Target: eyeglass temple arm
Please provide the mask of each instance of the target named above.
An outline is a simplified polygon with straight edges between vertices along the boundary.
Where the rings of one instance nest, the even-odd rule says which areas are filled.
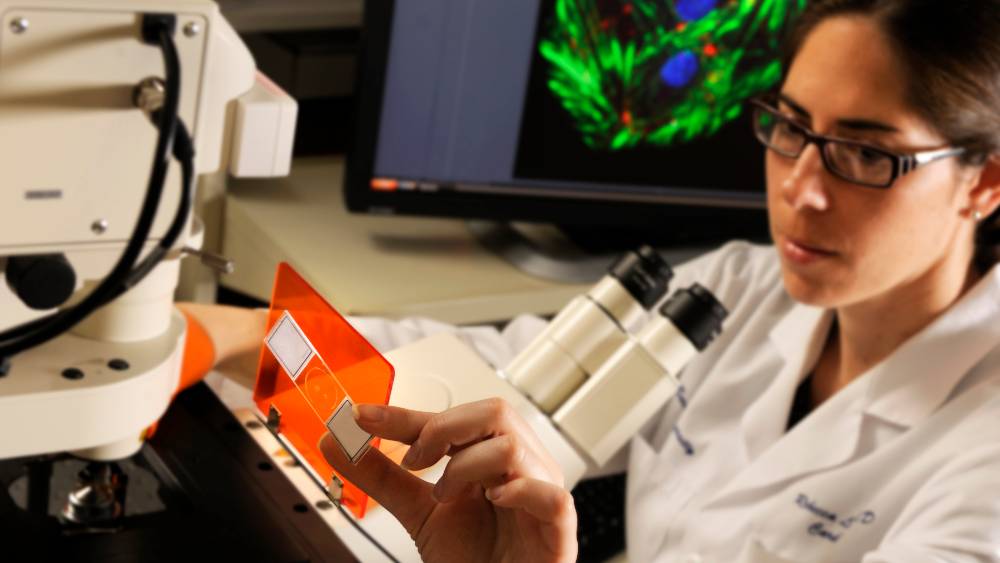
[[[917,153],[904,157],[902,164],[902,172],[908,172],[919,166],[941,159],[959,155],[965,152],[965,148],[945,148],[934,150]]]

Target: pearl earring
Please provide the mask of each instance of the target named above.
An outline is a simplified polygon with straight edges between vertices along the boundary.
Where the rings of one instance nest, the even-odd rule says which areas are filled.
[[[980,210],[976,209],[973,214],[973,218],[975,222],[978,222],[982,220],[982,214]]]

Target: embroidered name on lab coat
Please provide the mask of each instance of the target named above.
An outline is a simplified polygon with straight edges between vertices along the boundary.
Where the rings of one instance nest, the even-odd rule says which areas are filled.
[[[686,439],[679,429],[676,423],[673,427],[673,433],[686,455],[690,456],[694,455],[695,451],[693,446],[690,441]],[[688,403],[686,395],[686,391],[684,386],[680,384],[675,393],[675,397],[683,409],[686,408]]]
[[[856,524],[865,525],[871,524],[875,520],[876,516],[872,510],[866,510],[858,514],[841,518],[835,512],[822,508],[805,494],[799,493],[796,499],[796,505],[816,516],[824,520],[809,525],[807,529],[808,534],[836,543],[842,536],[845,530]]]

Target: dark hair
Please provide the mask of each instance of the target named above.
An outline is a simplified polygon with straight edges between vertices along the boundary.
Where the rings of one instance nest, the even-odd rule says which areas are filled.
[[[910,105],[952,145],[966,148],[967,152],[959,158],[964,165],[981,165],[992,155],[1000,154],[1000,0],[819,0],[812,3],[799,18],[785,46],[784,68],[789,69],[791,62],[812,30],[829,17],[856,15],[872,17],[896,46],[909,80]],[[976,232],[976,265],[984,272],[1000,260],[996,247],[1000,240],[999,210],[980,222]]]

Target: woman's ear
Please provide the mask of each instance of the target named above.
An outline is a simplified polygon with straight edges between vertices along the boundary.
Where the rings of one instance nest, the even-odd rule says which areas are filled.
[[[969,195],[970,208],[979,212],[982,217],[989,217],[1000,205],[1000,155],[992,155],[987,160],[979,172],[977,181]]]

